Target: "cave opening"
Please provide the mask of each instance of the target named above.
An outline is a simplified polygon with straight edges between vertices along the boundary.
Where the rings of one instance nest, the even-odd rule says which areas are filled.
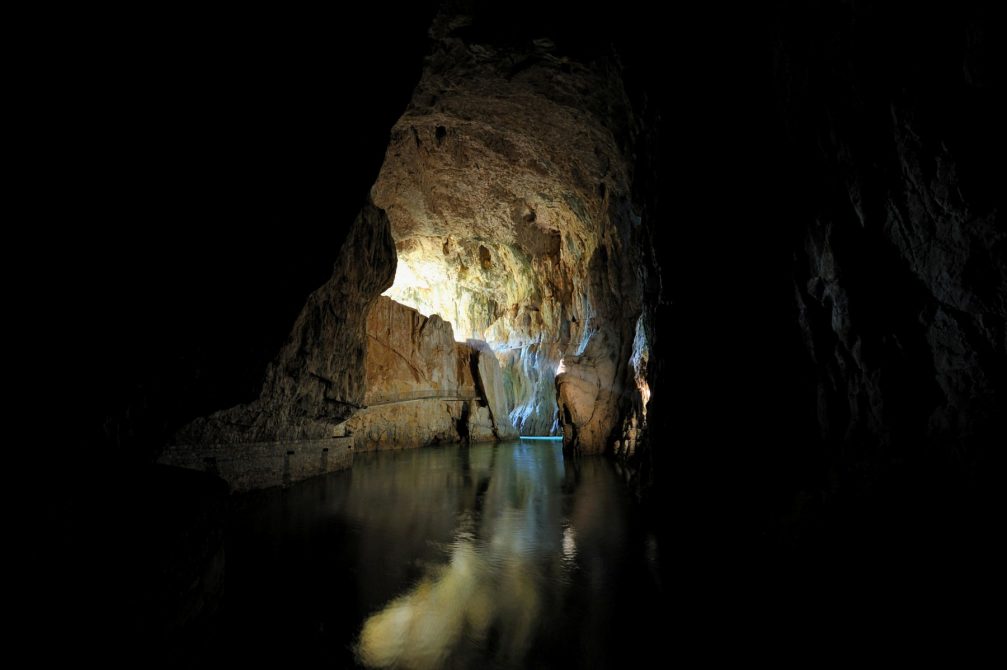
[[[406,238],[396,242],[397,262],[394,283],[381,294],[428,317],[437,315],[450,324],[456,342],[480,341],[488,344],[502,373],[509,419],[522,436],[540,435],[553,436],[559,433],[554,378],[562,370],[560,362],[564,353],[569,353],[571,321],[563,308],[557,309],[551,286],[544,286],[533,256],[514,245],[447,236],[441,237]]]
[[[497,58],[524,60],[520,75],[488,68],[478,74],[468,71],[474,53],[464,43],[451,43],[438,72],[427,72],[416,87],[411,104],[392,130],[384,162],[370,194],[374,204],[387,213],[397,258],[394,281],[381,295],[431,318],[434,314],[449,323],[455,342],[486,342],[499,366],[508,421],[521,436],[581,436],[584,441],[569,447],[593,452],[618,451],[636,440],[623,434],[623,423],[634,436],[643,419],[648,333],[642,324],[644,276],[640,216],[632,194],[631,161],[620,142],[630,115],[621,78],[603,63],[573,68],[551,43],[502,48]],[[568,420],[596,425],[578,432],[563,427]],[[465,87],[448,88],[444,80],[465,77]]]

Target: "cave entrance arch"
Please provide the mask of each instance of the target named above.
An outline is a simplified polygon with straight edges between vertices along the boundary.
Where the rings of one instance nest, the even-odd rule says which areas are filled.
[[[620,435],[641,357],[633,348],[642,311],[640,220],[632,208],[629,163],[621,149],[631,117],[617,66],[603,62],[582,65],[554,53],[553,44],[498,47],[445,38],[426,67],[407,110],[392,129],[385,160],[371,192],[372,202],[387,213],[399,258],[394,284],[383,294],[426,315],[436,314],[452,325],[455,339],[487,342],[501,369],[509,417],[521,435],[567,435],[570,423],[581,423],[575,434],[590,441],[589,451],[604,451]]]

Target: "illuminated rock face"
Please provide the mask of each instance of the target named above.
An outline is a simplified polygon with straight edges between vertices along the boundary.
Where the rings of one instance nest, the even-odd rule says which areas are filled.
[[[399,260],[395,282],[385,295],[452,323],[456,337],[489,342],[503,366],[502,382],[511,418],[522,434],[556,434],[566,422],[557,407],[555,372],[561,359],[604,373],[583,375],[594,380],[599,411],[582,406],[590,393],[569,394],[570,446],[595,453],[606,450],[626,408],[637,406],[630,364],[635,325],[641,311],[640,222],[629,199],[631,177],[622,147],[628,146],[632,119],[617,67],[603,60],[584,66],[557,53],[551,44],[541,41],[521,49],[468,44],[435,26],[435,45],[409,107],[393,129],[385,161],[371,196],[388,212]]]
[[[451,325],[436,315],[428,317],[379,294],[390,285],[396,256],[385,212],[370,205],[362,210],[337,260],[332,279],[310,296],[286,344],[269,368],[259,400],[227,409],[196,420],[182,429],[163,457],[165,462],[201,464],[197,445],[235,445],[236,455],[250,443],[314,440],[351,434],[356,449],[400,448],[444,442],[501,440],[518,437],[510,420],[501,367],[485,341],[456,342]]]
[[[380,297],[370,310],[367,320],[368,345],[365,364],[366,382],[365,407],[345,424],[358,450],[420,446],[442,442],[485,441],[515,438],[517,434],[507,414],[499,365],[486,343],[472,340],[465,343],[455,342],[451,325],[436,315],[427,317],[386,297]]]
[[[509,439],[518,437],[518,432],[511,421],[506,400],[503,378],[498,360],[487,343],[477,340],[468,340],[467,347],[472,351],[471,356],[472,373],[475,378],[478,395],[483,399],[491,421],[495,437],[499,439]]]
[[[365,209],[340,253],[332,280],[310,297],[287,343],[268,370],[260,399],[193,422],[178,435],[180,443],[238,443],[329,438],[350,430],[357,448],[416,446],[446,441],[504,439],[520,434],[564,434],[567,448],[589,453],[633,451],[644,405],[636,380],[642,373],[634,348],[647,266],[640,255],[648,241],[630,198],[631,176],[626,155],[633,142],[633,120],[616,63],[603,58],[586,65],[566,58],[545,40],[507,49],[466,43],[435,25],[435,46],[409,107],[393,129],[384,164],[371,192],[375,206]]]
[[[436,315],[427,317],[386,297],[379,297],[369,311],[367,318],[366,392],[363,401],[367,405],[428,395],[447,396],[475,395],[475,388],[470,368],[471,348],[455,342],[451,325]]]
[[[366,384],[364,362],[367,346],[367,316],[371,305],[392,282],[395,265],[395,251],[387,217],[381,209],[368,205],[361,210],[335,261],[332,277],[309,297],[294,326],[287,342],[267,370],[260,397],[251,403],[230,408],[196,420],[182,429],[175,438],[180,443],[237,443],[320,439],[342,434],[341,424],[364,403]]]

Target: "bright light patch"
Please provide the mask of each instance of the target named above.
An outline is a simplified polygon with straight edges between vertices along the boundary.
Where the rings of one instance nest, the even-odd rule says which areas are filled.
[[[465,318],[465,306],[461,304],[457,291],[453,290],[457,282],[449,274],[447,266],[442,262],[428,260],[419,255],[399,254],[393,285],[382,294],[400,303],[414,308],[426,316],[437,315],[452,325],[455,340],[461,342],[473,337],[481,339],[479,334],[472,332]]]
[[[562,550],[564,555],[567,560],[575,560],[577,552],[576,543],[576,535],[573,526],[569,526],[563,531]]]
[[[637,387],[640,392],[643,404],[642,409],[643,418],[646,418],[647,412],[647,406],[651,396],[651,392],[648,384],[644,378],[637,378],[636,383]]]
[[[642,416],[646,420],[647,407],[652,393],[646,380],[650,353],[643,316],[642,314],[637,321],[631,363],[634,369],[634,381],[641,395],[642,403]]]
[[[556,369],[555,376],[557,376],[566,372],[565,359],[561,358],[558,364]]]

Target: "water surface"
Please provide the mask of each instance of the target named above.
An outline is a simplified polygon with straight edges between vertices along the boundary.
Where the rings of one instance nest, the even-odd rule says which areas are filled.
[[[637,523],[632,502],[609,461],[591,457],[565,462],[558,442],[526,441],[499,445],[453,446],[357,454],[353,469],[275,490],[240,496],[227,551],[227,591],[221,611],[221,627],[209,655],[228,661],[318,662],[327,667],[401,667],[405,668],[474,667],[621,667],[641,651],[646,608],[657,605],[656,544]]]

